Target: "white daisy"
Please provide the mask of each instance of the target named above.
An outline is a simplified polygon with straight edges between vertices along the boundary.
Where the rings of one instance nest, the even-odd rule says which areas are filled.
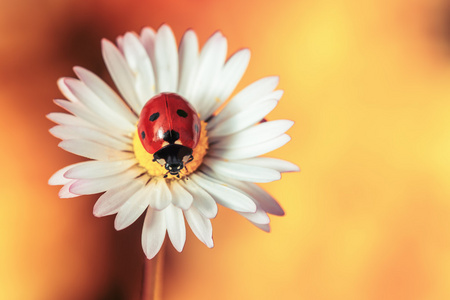
[[[249,49],[242,49],[227,59],[227,39],[219,32],[214,33],[199,52],[197,35],[191,29],[185,33],[178,48],[170,26],[162,25],[156,32],[150,28],[144,28],[139,35],[131,32],[117,38],[117,46],[107,40],[102,40],[102,52],[107,67],[120,95],[95,74],[81,67],[73,68],[79,79],[61,78],[57,85],[68,100],[55,100],[56,104],[70,113],[49,113],[48,118],[58,124],[49,131],[62,140],[59,145],[64,150],[91,160],[67,166],[54,174],[48,182],[52,185],[63,185],[59,193],[61,199],[104,192],[94,206],[94,216],[116,215],[114,227],[119,230],[127,227],[146,211],[142,235],[142,246],[147,257],[151,259],[159,252],[167,233],[175,249],[182,252],[186,237],[185,218],[193,232],[206,246],[213,247],[211,219],[217,215],[217,203],[234,210],[265,231],[270,231],[268,214],[283,215],[284,211],[276,201],[255,183],[269,182],[280,179],[283,172],[299,171],[298,167],[281,159],[258,157],[286,144],[291,139],[285,132],[294,124],[290,120],[260,121],[275,108],[283,93],[277,89],[278,77],[265,77],[253,83],[238,93],[217,113],[218,109],[231,95],[247,67],[250,57]],[[193,150],[194,160],[176,176],[163,177],[167,172],[142,146],[136,130],[141,110],[149,99],[162,92],[171,92],[183,96],[199,114],[202,126],[199,143]]]

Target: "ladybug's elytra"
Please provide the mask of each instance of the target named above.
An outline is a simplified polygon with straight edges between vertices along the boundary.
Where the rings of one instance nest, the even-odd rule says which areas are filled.
[[[151,98],[144,106],[141,113],[138,124],[138,132],[140,140],[145,150],[153,155],[154,160],[166,168],[167,172],[165,176],[169,173],[178,177],[180,171],[184,168],[186,164],[193,160],[193,148],[197,145],[199,140],[201,127],[200,120],[194,108],[183,98],[177,94],[171,93],[161,93]]]

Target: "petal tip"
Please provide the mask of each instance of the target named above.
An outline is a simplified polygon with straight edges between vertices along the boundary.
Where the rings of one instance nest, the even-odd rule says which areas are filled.
[[[97,203],[94,205],[93,210],[93,214],[94,216],[99,218],[105,216],[105,215],[101,210],[99,207],[98,202],[97,200]]]
[[[60,77],[62,78],[58,78],[57,82],[57,86],[59,87],[60,91],[65,84],[64,80],[65,80],[66,77]]]
[[[251,51],[250,48],[247,48],[245,47],[241,49],[236,52],[236,53],[240,53],[241,55],[245,55],[249,59],[251,55]]]
[[[48,182],[47,180],[48,185],[52,186],[61,185],[57,180],[56,178],[55,180],[56,174],[52,175],[48,180]]]
[[[174,245],[174,247],[177,251],[181,253],[183,250],[185,245],[184,244],[180,247],[175,247]]]
[[[166,23],[162,23],[159,27],[158,29],[158,33],[172,33],[173,35],[173,32],[170,26]]]
[[[115,47],[114,43],[109,40],[105,38],[102,38],[101,41],[101,45],[102,51],[103,53],[108,50],[115,48]]]
[[[257,208],[256,204],[252,201],[251,202],[252,205],[249,205],[248,210],[249,213],[256,213],[257,209]]]
[[[214,243],[212,239],[211,237],[211,239],[205,242],[205,244],[209,249],[210,247],[210,249],[214,247]]]
[[[293,164],[291,172],[300,172],[301,170],[297,165]]]
[[[89,71],[83,67],[79,66],[75,66],[73,67],[73,71],[77,76],[77,77],[81,78],[84,72],[85,73]]]
[[[58,124],[55,120],[54,122],[53,116],[56,114],[53,112],[49,113],[44,116],[49,120],[53,122]]]
[[[118,215],[117,214],[114,222],[114,227],[116,231],[121,231],[121,230],[126,228],[127,226],[122,222],[118,219]]]
[[[63,187],[59,192],[58,195],[61,199],[65,199],[72,198],[80,196],[80,195],[70,192],[70,187],[69,190],[68,190]]]
[[[196,36],[196,33],[194,29],[192,28],[188,28],[184,33],[183,35],[187,35],[187,34],[191,35],[191,34]]]
[[[152,27],[146,26],[142,28],[140,34],[142,35],[140,36],[147,34],[153,34],[151,35],[155,34],[155,30]]]
[[[59,142],[57,146],[64,150],[66,150],[66,143],[67,145],[66,140],[62,140],[64,141]]]
[[[282,217],[283,216],[285,216],[285,212],[281,206],[277,203],[277,207],[278,206],[276,209],[272,210],[270,212],[266,212],[269,214]]]

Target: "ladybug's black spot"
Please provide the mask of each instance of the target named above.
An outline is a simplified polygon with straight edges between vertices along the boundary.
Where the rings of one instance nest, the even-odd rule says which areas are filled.
[[[199,134],[199,128],[197,124],[196,125],[195,123],[194,128],[197,134],[198,132]]]
[[[142,139],[145,139],[145,132],[143,131],[142,130],[141,135]]]
[[[174,130],[169,130],[165,132],[163,136],[163,140],[169,143],[169,144],[173,144],[178,140],[180,136],[178,132]]]
[[[186,118],[188,116],[187,112],[181,109],[178,109],[177,112],[178,115],[184,118]]]
[[[160,116],[159,112],[155,112],[157,113],[153,113],[149,118],[149,120],[153,122],[154,121]]]

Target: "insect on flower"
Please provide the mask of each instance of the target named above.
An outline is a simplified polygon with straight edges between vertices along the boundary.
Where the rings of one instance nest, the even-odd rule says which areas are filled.
[[[147,102],[143,108],[139,119],[138,128],[140,140],[146,151],[154,155],[154,160],[166,168],[167,172],[164,176],[166,178],[168,173],[179,177],[179,173],[185,166],[195,158],[192,155],[193,149],[198,143],[200,136],[200,120],[195,110],[187,101],[177,94],[171,93],[162,93],[155,96]]]

